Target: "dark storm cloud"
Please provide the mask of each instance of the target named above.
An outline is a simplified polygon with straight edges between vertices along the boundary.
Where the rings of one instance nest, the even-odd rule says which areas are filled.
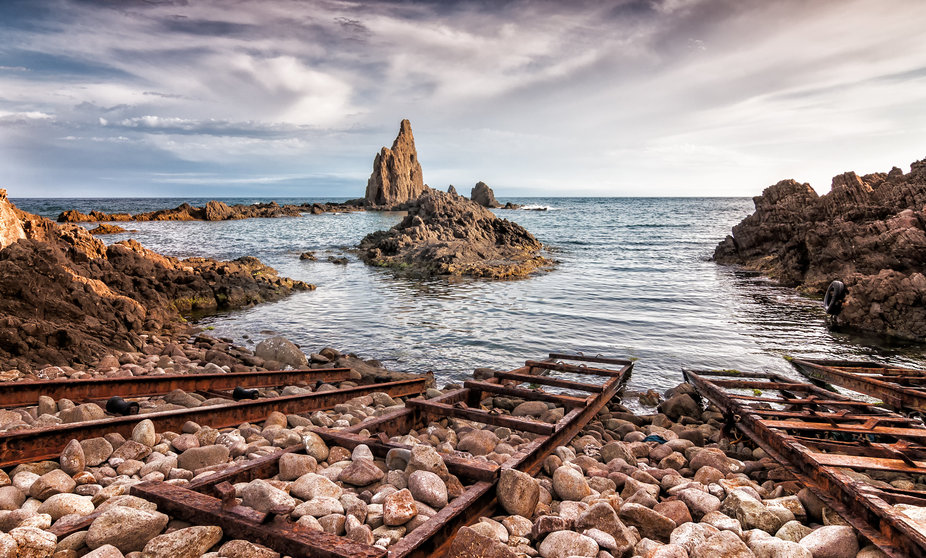
[[[485,180],[502,192],[609,194],[753,194],[769,183],[793,174],[825,191],[825,178],[852,167],[871,172],[923,156],[926,48],[918,36],[926,5],[910,0],[820,2],[707,0],[387,2],[198,0],[189,2],[60,0],[36,2],[14,0],[0,6],[0,167],[11,193],[55,194],[118,183],[117,194],[130,195],[126,182],[149,190],[173,185],[249,184],[261,190],[304,183],[307,193],[360,193],[374,152],[391,142],[401,117],[412,118],[426,180],[436,186]]]

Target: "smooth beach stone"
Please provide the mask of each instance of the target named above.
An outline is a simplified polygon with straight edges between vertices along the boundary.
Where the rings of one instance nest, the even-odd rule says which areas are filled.
[[[556,531],[549,534],[538,547],[540,555],[544,558],[594,557],[598,556],[599,548],[598,543],[593,539],[589,537],[573,531]]]
[[[153,422],[149,419],[145,419],[138,423],[134,428],[131,435],[131,439],[134,441],[149,447],[153,447],[156,443],[157,437]]]
[[[506,468],[501,471],[496,491],[498,500],[507,513],[528,518],[533,516],[540,497],[540,486],[532,476],[512,468]]]
[[[412,519],[418,513],[418,509],[411,492],[407,489],[403,489],[387,496],[383,503],[383,521],[386,526],[400,526]]]
[[[447,505],[448,501],[447,487],[437,474],[426,471],[415,471],[408,477],[408,488],[414,499],[436,508],[441,509]]]
[[[217,553],[219,558],[280,558],[280,554],[268,548],[245,540],[235,539],[227,542],[222,545]]]
[[[729,558],[755,558],[754,554],[740,538],[734,533],[730,531],[721,531],[702,542],[696,545],[690,553],[690,558],[716,558],[720,557]]]
[[[32,484],[29,491],[30,496],[43,501],[55,494],[73,492],[76,484],[72,477],[60,469],[56,469],[43,475]]]
[[[134,551],[142,550],[148,542],[163,531],[169,520],[168,516],[158,512],[148,511],[120,506],[115,506],[105,510],[91,524],[87,534],[86,545],[91,549],[95,549],[106,544],[111,544],[124,553]]]
[[[270,512],[278,514],[286,514],[291,512],[296,506],[296,500],[287,493],[260,479],[256,479],[247,484],[238,491],[238,495],[242,500],[242,504],[261,512]]]
[[[34,527],[18,527],[11,530],[9,534],[16,542],[19,558],[46,558],[51,556],[55,551],[57,543],[57,537],[53,534],[41,529]]]
[[[152,538],[145,546],[142,552],[142,558],[198,558],[221,540],[223,533],[222,528],[215,526],[195,526],[177,530]]]
[[[84,516],[94,512],[94,507],[90,498],[76,494],[64,493],[59,493],[50,497],[37,509],[37,513],[42,514],[47,514],[51,517],[52,521],[56,521],[63,516],[73,514]]]
[[[290,491],[291,495],[304,500],[309,500],[321,496],[331,497],[336,499],[341,497],[343,491],[339,486],[324,476],[313,473],[308,473],[298,478],[291,486]]]
[[[591,494],[591,490],[582,473],[568,466],[561,466],[553,473],[553,487],[556,493],[561,499],[579,501]]]
[[[69,475],[73,476],[83,471],[86,466],[86,458],[82,446],[78,440],[72,439],[67,445],[60,455],[59,462],[62,470]]]
[[[837,526],[824,526],[816,529],[799,541],[800,545],[808,549],[812,554],[814,558],[854,558],[859,550],[858,541],[853,528],[848,526]]]
[[[362,458],[351,462],[347,467],[343,468],[338,476],[339,481],[356,486],[366,486],[382,479],[386,475],[371,459]]]

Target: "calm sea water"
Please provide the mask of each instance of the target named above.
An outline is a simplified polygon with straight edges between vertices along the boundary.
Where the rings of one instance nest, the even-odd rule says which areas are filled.
[[[926,364],[924,345],[903,344],[827,330],[821,304],[757,276],[709,262],[714,246],[753,208],[750,199],[566,198],[511,199],[527,205],[549,207],[548,211],[497,211],[498,215],[519,222],[541,240],[560,263],[554,271],[519,281],[411,280],[394,277],[389,271],[367,267],[347,251],[369,232],[390,227],[402,219],[399,214],[369,212],[222,222],[147,222],[122,224],[139,232],[103,237],[107,243],[133,237],[155,251],[178,257],[202,256],[227,259],[253,254],[282,274],[316,284],[319,289],[248,309],[207,317],[198,323],[250,347],[266,336],[282,334],[311,352],[330,346],[380,360],[393,369],[436,372],[443,380],[462,380],[476,367],[512,368],[555,351],[638,358],[630,387],[664,389],[680,382],[682,368],[726,368],[794,374],[782,355],[872,359],[919,366]],[[13,200],[23,209],[54,218],[63,209],[141,212],[178,205],[184,201],[201,206],[207,199]],[[350,261],[345,267],[324,261],[328,255],[347,255]],[[299,261],[300,252],[316,251],[319,262]],[[224,199],[228,203],[252,203],[268,199]],[[280,204],[327,200],[277,199]]]

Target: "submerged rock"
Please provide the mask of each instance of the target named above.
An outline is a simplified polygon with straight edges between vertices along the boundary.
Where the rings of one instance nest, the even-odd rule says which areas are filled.
[[[366,236],[359,245],[361,259],[368,264],[385,267],[416,276],[457,275],[497,278],[521,278],[542,267],[548,266],[553,263],[540,255],[542,244],[520,225],[497,217],[486,209],[464,198],[429,189],[417,199],[416,206],[403,221],[388,231],[379,231]]]

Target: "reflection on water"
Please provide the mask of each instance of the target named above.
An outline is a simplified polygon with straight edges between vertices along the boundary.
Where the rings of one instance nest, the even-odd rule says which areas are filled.
[[[477,367],[513,368],[524,360],[538,358],[551,351],[569,351],[639,358],[630,387],[665,389],[681,380],[681,367],[774,371],[795,375],[781,355],[874,359],[923,366],[923,345],[896,343],[827,330],[821,304],[753,275],[709,262],[714,246],[753,208],[749,199],[563,199],[511,200],[550,207],[550,211],[497,211],[498,215],[521,223],[547,245],[560,264],[554,271],[520,281],[416,280],[395,277],[387,270],[366,267],[347,251],[367,233],[392,226],[402,218],[401,214],[357,213],[221,222],[179,222],[131,223],[138,233],[105,238],[110,242],[132,237],[153,250],[180,257],[201,256],[229,259],[252,254],[289,276],[317,284],[319,290],[294,295],[278,302],[202,319],[201,323],[215,328],[214,334],[253,344],[272,332],[287,336],[309,351],[331,346],[381,360],[398,369],[416,371],[433,370],[447,380],[460,380]],[[139,211],[180,204],[146,200],[120,200],[122,210]],[[52,217],[74,201],[33,202]],[[351,262],[345,266],[324,262],[328,255],[346,255]],[[319,262],[299,261],[300,252],[316,251]],[[113,210],[103,202],[83,202],[84,212],[94,208]]]

